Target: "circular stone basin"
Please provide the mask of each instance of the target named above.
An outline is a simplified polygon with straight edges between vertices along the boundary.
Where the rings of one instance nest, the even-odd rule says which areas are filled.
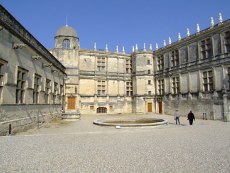
[[[140,118],[136,119],[121,119],[105,120],[95,120],[93,123],[97,125],[106,126],[113,126],[128,127],[132,127],[149,126],[153,126],[164,125],[168,124],[167,120],[155,118]]]

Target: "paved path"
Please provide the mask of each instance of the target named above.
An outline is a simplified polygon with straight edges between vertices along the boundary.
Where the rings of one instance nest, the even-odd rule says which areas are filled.
[[[196,120],[192,126],[188,125],[186,118],[181,117],[181,125],[176,125],[172,116],[147,114],[148,115],[88,115],[82,116],[80,120],[59,124],[48,124],[37,130],[33,130],[13,136],[0,137],[0,173],[35,173],[39,172],[43,173],[51,173],[55,172],[59,173],[90,172],[94,173],[127,172],[137,173],[144,172],[152,172],[194,173],[230,173],[230,123],[218,121],[202,120]],[[113,127],[103,127],[92,124],[93,120],[98,119],[125,117],[131,117],[160,117],[168,120],[170,125],[155,127],[131,128],[125,128],[117,129]]]

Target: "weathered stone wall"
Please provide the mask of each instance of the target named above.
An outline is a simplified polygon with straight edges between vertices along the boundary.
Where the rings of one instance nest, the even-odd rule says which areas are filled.
[[[62,108],[62,104],[64,92],[64,83],[65,69],[63,65],[59,62],[29,33],[12,17],[1,7],[0,6],[1,13],[0,24],[1,22],[0,39],[0,112],[0,134],[6,134],[9,124],[11,124],[14,132],[22,130],[25,128],[32,127],[38,122],[44,122],[52,115],[59,114]],[[50,80],[49,91],[47,92],[48,96],[48,104],[45,100],[46,80]],[[18,82],[18,71],[19,69],[24,72],[23,80],[24,84]],[[16,101],[16,90],[21,88],[22,94],[20,101]],[[38,81],[35,86],[35,75],[40,79]],[[35,92],[37,92],[38,99],[34,98]],[[34,90],[37,85],[39,90]]]
[[[203,113],[207,113],[206,114],[207,119],[223,120],[223,105],[222,101],[215,101],[208,99],[202,99],[192,98],[191,100],[183,99],[168,100],[164,100],[165,112],[167,114],[174,115],[175,111],[178,110],[182,116],[187,116],[187,115],[191,109],[195,115],[196,119],[197,118],[203,119]]]
[[[12,133],[16,133],[30,128],[38,127],[44,123],[50,121],[52,118],[61,116],[61,106],[62,105],[59,104],[55,105],[1,105],[0,110],[0,135],[4,135],[8,134],[9,130],[9,124],[11,124],[12,129]]]

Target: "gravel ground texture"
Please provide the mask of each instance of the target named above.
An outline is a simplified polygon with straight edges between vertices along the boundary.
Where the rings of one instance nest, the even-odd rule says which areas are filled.
[[[201,120],[197,119],[191,127],[186,118],[181,116],[181,125],[176,125],[172,116],[152,114],[133,115],[129,114],[127,115],[83,115],[80,120],[73,121],[65,120],[44,125],[38,129],[34,129],[12,136],[0,136],[0,173],[92,173],[111,173],[115,172],[128,173],[151,173],[230,173],[230,123],[228,122],[205,120]],[[123,128],[117,129],[113,127],[109,127],[94,125],[93,121],[97,119],[107,119],[128,118],[130,117],[147,117],[162,118],[168,120],[169,124],[155,127],[139,127]]]

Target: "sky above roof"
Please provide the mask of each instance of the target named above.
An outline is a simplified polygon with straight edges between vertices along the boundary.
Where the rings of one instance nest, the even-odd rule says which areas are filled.
[[[139,49],[143,49],[145,42],[147,49],[151,43],[154,49],[157,42],[161,48],[165,39],[167,43],[170,36],[173,43],[178,40],[178,32],[180,32],[182,38],[186,36],[188,27],[191,34],[196,33],[196,25],[199,24],[201,30],[210,27],[210,18],[213,17],[216,25],[221,12],[224,20],[230,19],[230,0],[156,0],[70,0],[39,0],[35,1],[27,0],[1,0],[0,3],[33,35],[47,48],[54,48],[54,36],[59,28],[67,24],[72,27],[77,31],[80,41],[81,48],[86,49],[93,49],[95,41],[98,49],[104,49],[107,43],[110,51],[115,51],[118,44],[120,52],[124,45],[126,52],[131,52],[134,45],[137,44]]]

